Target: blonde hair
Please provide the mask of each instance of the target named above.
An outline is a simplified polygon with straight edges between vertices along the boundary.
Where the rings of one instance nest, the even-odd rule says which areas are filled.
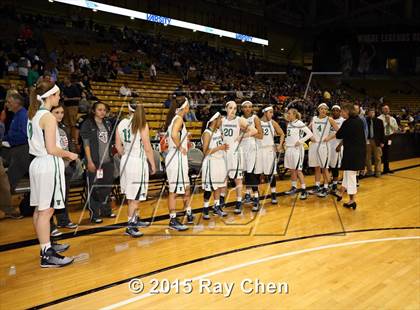
[[[296,119],[301,120],[301,114],[298,110],[294,108],[290,108],[289,111],[292,112],[293,115],[295,115]]]

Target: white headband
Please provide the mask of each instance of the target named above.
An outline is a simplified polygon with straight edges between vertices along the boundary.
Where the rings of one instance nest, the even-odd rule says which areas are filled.
[[[37,100],[42,102],[43,104],[44,102],[44,100],[43,99],[47,98],[52,95],[59,91],[60,90],[58,86],[56,85],[53,86],[53,87],[42,95],[37,95]]]
[[[271,106],[269,106],[265,108],[261,111],[264,113],[270,110],[273,110],[273,107]]]
[[[128,108],[130,112],[134,112],[137,110],[133,108],[132,108],[129,102],[128,107]]]
[[[334,105],[333,107],[332,105],[332,109],[337,109],[341,110],[341,107],[338,105]]]
[[[320,103],[322,104],[318,105],[318,109],[320,109],[322,107],[327,107],[325,108],[329,109],[328,105],[325,103]]]
[[[243,106],[247,104],[251,104],[252,106],[252,102],[247,100],[243,102],[242,101],[241,106]]]
[[[225,105],[225,107],[227,107],[232,103],[236,105],[236,102],[231,100],[232,101],[228,101]]]
[[[176,108],[176,113],[177,113],[184,109],[189,104],[188,99],[185,99],[184,103],[177,109]]]
[[[216,112],[210,119],[207,123],[206,126],[207,127],[208,127],[210,123],[216,119],[221,115],[220,112]]]

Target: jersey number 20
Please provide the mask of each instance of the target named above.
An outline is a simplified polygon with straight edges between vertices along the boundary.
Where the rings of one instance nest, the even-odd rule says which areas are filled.
[[[224,136],[228,137],[232,137],[233,135],[233,129],[231,128],[224,128],[223,133]]]

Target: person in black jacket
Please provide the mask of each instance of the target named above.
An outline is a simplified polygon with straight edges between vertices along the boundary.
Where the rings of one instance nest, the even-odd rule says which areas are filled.
[[[382,121],[376,117],[374,108],[370,108],[366,119],[367,123],[368,134],[366,144],[367,151],[366,154],[366,159],[367,175],[371,176],[373,175],[372,168],[372,154],[374,158],[374,164],[375,168],[374,172],[376,177],[380,177],[381,171],[381,163],[382,149],[384,145],[385,141],[384,130],[384,126]]]
[[[116,218],[116,215],[112,211],[110,203],[110,196],[114,179],[113,174],[114,168],[111,148],[112,144],[112,124],[105,118],[107,111],[106,104],[97,101],[92,108],[92,115],[84,121],[81,127],[80,134],[82,138],[85,154],[85,158],[87,162],[88,178],[88,186],[90,193],[90,198],[88,204],[92,223],[102,223],[102,217]]]
[[[343,140],[343,155],[341,169],[344,170],[341,190],[341,193],[336,200],[340,201],[345,190],[346,190],[350,198],[349,203],[344,203],[343,207],[356,209],[355,196],[357,192],[357,171],[363,170],[365,166],[366,150],[366,142],[363,121],[358,116],[353,104],[347,103],[343,105],[341,112],[342,117],[346,119],[340,128],[336,133],[331,135],[323,140],[327,142],[335,137]],[[340,152],[341,145],[339,145],[335,151]]]
[[[65,167],[65,182],[66,186],[65,203],[65,209],[58,209],[54,212],[57,222],[57,226],[51,216],[50,223],[51,236],[55,237],[61,235],[61,232],[58,231],[57,227],[62,227],[71,229],[75,229],[78,225],[72,222],[70,219],[68,211],[68,201],[70,186],[70,182],[73,174],[75,170],[75,161],[71,162],[67,160],[64,161]],[[61,148],[67,151],[74,149],[69,138],[69,132],[68,128],[62,121],[64,114],[65,108],[60,102],[59,105],[51,108],[51,112],[57,120],[57,127],[59,134],[60,138],[60,142]]]

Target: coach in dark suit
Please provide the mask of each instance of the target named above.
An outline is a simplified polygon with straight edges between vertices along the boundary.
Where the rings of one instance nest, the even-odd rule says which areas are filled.
[[[374,108],[370,108],[366,119],[368,131],[368,134],[366,144],[367,150],[366,155],[366,159],[367,175],[373,175],[372,170],[372,157],[373,155],[375,168],[374,172],[376,177],[379,177],[381,173],[381,163],[382,149],[384,146],[385,141],[384,126],[382,121],[376,117]]]
[[[355,195],[357,192],[357,179],[356,181],[357,171],[363,170],[365,166],[366,150],[366,140],[363,121],[359,117],[352,103],[348,103],[343,105],[341,112],[342,117],[346,119],[335,135],[331,135],[324,140],[328,141],[335,137],[343,140],[343,156],[341,165],[341,169],[344,170],[341,191],[341,195],[338,196],[338,201],[342,200],[342,195],[346,189],[350,199],[348,203],[344,203],[344,207],[349,208],[356,209]]]

